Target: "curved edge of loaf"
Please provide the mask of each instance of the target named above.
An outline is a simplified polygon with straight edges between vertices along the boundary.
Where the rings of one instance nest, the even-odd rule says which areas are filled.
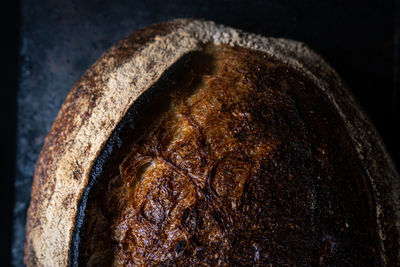
[[[92,164],[109,135],[131,104],[146,86],[156,79],[161,70],[156,70],[151,66],[144,66],[150,62],[143,60],[142,50],[150,43],[158,43],[157,38],[167,35],[181,25],[184,21],[172,21],[165,23],[152,25],[135,32],[112,47],[77,81],[64,102],[45,140],[44,145],[37,161],[31,193],[31,200],[27,218],[25,252],[25,264],[29,266],[66,266],[68,262],[69,245],[77,210],[78,202],[87,183]],[[124,79],[122,70],[128,71],[129,65],[134,58],[138,66],[136,74],[144,76],[141,86],[134,86],[131,80]],[[131,90],[121,90],[125,86]]]
[[[80,198],[88,182],[92,166],[113,130],[136,99],[148,88],[158,80],[162,73],[186,53],[200,49],[202,44],[210,42],[241,46],[266,52],[292,66],[312,79],[331,101],[344,121],[360,157],[373,188],[376,192],[378,232],[382,241],[382,251],[387,250],[385,241],[394,233],[396,243],[399,248],[400,214],[399,192],[400,188],[399,176],[375,128],[336,72],[319,56],[302,43],[283,39],[269,38],[247,33],[207,21],[179,19],[150,26],[135,32],[112,47],[78,80],[67,97],[47,137],[37,162],[31,196],[31,203],[28,211],[27,226],[27,240],[25,246],[25,263],[29,266],[68,266],[70,245]],[[395,228],[387,219],[388,214],[396,223]],[[399,262],[399,252],[395,251],[396,262]],[[389,262],[386,256],[383,262]]]

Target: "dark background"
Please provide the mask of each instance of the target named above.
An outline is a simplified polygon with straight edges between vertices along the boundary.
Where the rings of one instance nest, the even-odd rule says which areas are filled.
[[[304,42],[321,55],[337,70],[347,83],[376,126],[399,169],[400,164],[399,125],[400,27],[400,1],[323,1],[317,0],[223,1],[187,1],[182,0],[168,1],[141,0],[133,1],[116,0],[112,1],[96,1],[22,0],[3,10],[1,18],[2,84],[0,102],[1,112],[1,183],[0,202],[2,206],[0,218],[2,265],[10,261],[16,266],[22,266],[25,217],[36,158],[42,146],[44,138],[69,90],[77,78],[111,45],[131,32],[145,25],[178,17],[190,17],[210,19],[220,23],[267,36],[290,38]]]

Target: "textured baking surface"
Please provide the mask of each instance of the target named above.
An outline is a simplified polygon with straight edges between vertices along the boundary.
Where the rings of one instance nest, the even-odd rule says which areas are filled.
[[[88,184],[91,167],[111,133],[131,105],[147,88],[154,84],[163,72],[186,53],[200,49],[203,44],[209,42],[245,47],[263,51],[285,62],[308,77],[329,100],[343,122],[367,176],[376,195],[376,219],[379,237],[382,241],[383,261],[398,260],[398,229],[392,223],[398,221],[398,184],[396,180],[398,176],[374,129],[331,68],[301,43],[279,39],[267,38],[241,32],[209,22],[195,21],[175,21],[168,24],[156,26],[132,35],[115,46],[108,52],[78,81],[65,102],[47,138],[37,165],[32,193],[32,200],[28,216],[26,256],[27,264],[56,265],[67,265],[72,235],[78,208],[78,202],[86,185]]]
[[[277,265],[342,265],[365,266],[372,263],[380,265],[380,247],[376,231],[375,209],[363,170],[343,124],[333,107],[312,82],[286,65],[276,61],[264,53],[226,46],[215,47],[209,44],[204,52],[193,55],[192,62],[185,64],[181,76],[165,89],[170,96],[162,96],[161,102],[170,107],[156,119],[148,114],[141,114],[147,118],[147,127],[142,125],[141,134],[136,131],[129,136],[133,142],[126,141],[108,166],[88,205],[86,228],[82,238],[82,264],[86,266],[180,265],[188,266],[201,264],[220,265],[272,264]]]

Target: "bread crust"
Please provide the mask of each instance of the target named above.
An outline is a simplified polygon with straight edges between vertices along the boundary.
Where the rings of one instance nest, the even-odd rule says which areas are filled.
[[[342,119],[348,131],[366,174],[370,180],[376,199],[376,216],[384,263],[399,263],[399,229],[400,225],[399,184],[399,176],[375,129],[365,114],[334,70],[317,55],[301,43],[282,39],[268,38],[246,33],[206,21],[194,20],[175,20],[168,22],[154,25],[138,31],[118,43],[107,52],[78,80],[67,97],[45,141],[36,166],[27,223],[27,239],[25,247],[25,263],[29,266],[65,266],[69,264],[73,233],[82,194],[89,182],[90,173],[94,162],[115,128],[138,97],[155,83],[165,71],[184,55],[200,49],[203,44],[209,42],[239,46],[265,52],[291,66],[313,80],[331,102]]]

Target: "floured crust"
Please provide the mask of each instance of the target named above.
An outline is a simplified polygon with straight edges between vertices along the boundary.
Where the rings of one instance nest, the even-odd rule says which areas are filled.
[[[27,238],[25,249],[25,263],[30,266],[68,266],[72,234],[77,216],[78,204],[84,190],[88,183],[92,166],[110,135],[130,107],[140,95],[156,82],[163,72],[184,55],[192,51],[199,50],[203,43],[227,44],[233,46],[240,46],[265,52],[290,65],[311,79],[329,99],[342,119],[347,129],[375,193],[378,231],[381,240],[385,263],[399,263],[399,177],[376,131],[335,72],[319,57],[301,43],[280,39],[268,38],[246,33],[205,21],[191,20],[176,20],[149,27],[134,33],[114,46],[79,79],[67,98],[60,111],[46,140],[36,166],[31,203],[28,213]]]
[[[207,44],[202,51],[194,53],[181,72],[176,75],[170,85],[164,83],[162,100],[151,99],[151,107],[165,102],[165,111],[149,118],[144,110],[138,113],[145,117],[140,125],[143,129],[129,132],[130,142],[121,136],[122,144],[114,153],[88,200],[80,242],[80,263],[84,266],[140,266],[247,265],[291,265],[295,263],[300,266],[329,265],[339,266],[347,264],[354,266],[380,265],[380,247],[376,231],[375,208],[362,167],[342,121],[331,104],[311,81],[285,64],[262,52],[236,47]]]

